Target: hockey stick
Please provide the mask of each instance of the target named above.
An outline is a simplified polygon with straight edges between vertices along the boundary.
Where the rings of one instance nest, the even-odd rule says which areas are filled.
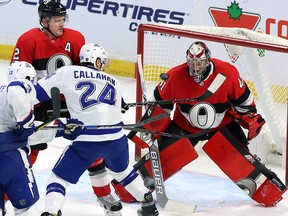
[[[196,101],[200,101],[208,99],[211,95],[213,95],[216,91],[222,84],[225,81],[226,77],[226,76],[220,73],[219,73],[207,89],[203,94],[195,98],[190,98],[176,99],[170,100],[152,101],[148,101],[132,103],[127,103],[126,106],[129,107],[145,106],[150,105],[154,106],[157,105],[163,105],[167,104],[180,103]]]
[[[149,152],[151,164],[152,171],[155,183],[155,188],[157,199],[157,201],[160,207],[164,208],[166,210],[172,211],[176,211],[182,213],[190,213],[194,212],[197,206],[196,205],[177,202],[172,200],[167,197],[164,184],[162,169],[160,159],[159,149],[157,139],[156,139],[152,141],[152,143],[149,148]]]
[[[51,98],[52,102],[53,110],[51,117],[38,126],[36,127],[35,132],[44,128],[48,126],[47,125],[55,120],[60,117],[61,102],[60,99],[60,92],[58,88],[54,87],[50,89],[51,93]]]
[[[83,129],[84,127],[89,130],[102,129],[116,129],[121,128],[129,130],[133,130],[133,128],[143,129],[139,127],[145,126],[144,125],[152,122],[157,121],[161,119],[166,118],[170,116],[168,113],[164,113],[157,115],[139,122],[135,124],[131,124],[121,125],[120,124],[114,125],[82,125]],[[65,126],[49,125],[47,126],[45,126],[41,129],[49,129],[64,130],[65,128]]]
[[[172,138],[187,138],[187,139],[199,137],[208,133],[209,133],[210,129],[200,130],[202,131],[197,133],[191,134],[177,134],[164,132],[154,131],[149,130],[142,128],[135,127],[133,128],[126,129],[129,130],[139,132],[144,132],[148,134],[150,133],[151,134],[164,136]]]
[[[194,212],[196,207],[197,206],[182,203],[178,203],[171,200],[167,197],[164,185],[163,174],[161,167],[161,163],[158,144],[156,138],[149,147],[149,152],[151,165],[155,184],[157,200],[160,206],[166,210],[182,212],[188,213],[189,212]],[[137,55],[138,69],[140,77],[143,97],[144,102],[143,104],[147,111],[148,105],[153,105],[155,106],[157,102],[149,102],[148,103],[146,93],[147,95],[146,85],[143,72],[141,57],[141,55]],[[162,132],[153,132],[153,134],[155,134],[168,135],[168,133]],[[142,132],[146,132],[149,133],[147,130],[141,128]],[[134,105],[139,105],[139,103],[134,103]],[[133,104],[127,104],[128,106],[130,105],[131,106]],[[163,100],[162,103],[163,105]],[[172,103],[174,102],[173,100]]]
[[[142,55],[140,54],[138,54],[136,58],[137,58],[137,63],[138,69],[141,85],[142,91],[142,95],[144,102],[147,102],[148,98],[147,100],[147,93],[146,82],[145,82],[143,69],[142,62]],[[146,104],[145,106],[147,106]],[[147,107],[146,108],[147,110]]]

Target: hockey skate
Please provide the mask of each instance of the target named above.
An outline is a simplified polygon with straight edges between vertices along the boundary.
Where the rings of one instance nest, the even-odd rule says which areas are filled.
[[[138,216],[158,216],[159,214],[159,213],[155,205],[155,203],[152,196],[151,192],[149,192],[144,195],[144,200],[146,200],[142,202],[141,209],[137,210],[137,212]]]
[[[99,203],[100,206],[103,207],[103,208],[105,215],[110,216],[122,216],[121,212],[122,206],[121,202],[120,201],[115,199],[112,195],[106,195],[108,196],[97,197],[97,199]]]
[[[55,214],[54,212],[53,214],[48,212],[45,212],[40,215],[43,216],[62,216],[62,212],[60,210]]]

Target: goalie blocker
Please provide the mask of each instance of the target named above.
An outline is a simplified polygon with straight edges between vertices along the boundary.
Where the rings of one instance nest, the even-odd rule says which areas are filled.
[[[215,134],[203,147],[203,149],[206,153],[219,167],[238,187],[247,193],[254,200],[263,206],[270,207],[275,205],[282,200],[282,195],[287,189],[275,173],[269,170],[244,148],[242,146],[236,139],[226,128],[223,128]]]
[[[162,168],[163,176],[164,181],[177,172],[192,161],[196,159],[199,156],[190,142],[187,138],[169,138],[163,143],[159,140],[159,145],[160,159]],[[134,169],[139,171],[145,182],[146,177],[152,177],[153,175],[151,166],[149,153],[147,153],[134,165]],[[128,138],[131,140],[142,149],[149,147],[147,143],[151,140],[151,135],[144,132],[137,132],[133,131],[128,134]],[[160,132],[164,132],[170,123],[171,121],[170,117],[166,117],[149,123],[142,127],[148,130]],[[123,186],[113,179],[112,184],[115,189],[116,194],[118,195],[123,202],[132,202],[137,201],[122,187]],[[140,121],[142,121],[150,117],[156,116],[167,112],[158,106],[148,108],[145,114]],[[157,135],[152,135],[158,140],[161,136]]]

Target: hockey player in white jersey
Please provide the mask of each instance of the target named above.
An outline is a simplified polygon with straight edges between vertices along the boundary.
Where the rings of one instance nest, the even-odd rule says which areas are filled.
[[[152,195],[144,185],[143,180],[129,164],[129,159],[128,140],[122,128],[121,107],[122,92],[120,82],[114,77],[102,71],[108,64],[107,52],[100,46],[92,43],[82,46],[80,53],[80,61],[83,66],[65,66],[57,70],[56,73],[39,81],[36,87],[37,95],[37,99],[41,102],[49,99],[50,95],[50,89],[56,86],[65,97],[68,109],[71,116],[74,121],[67,124],[63,124],[63,128],[57,129],[67,138],[73,140],[72,144],[65,150],[52,170],[52,173],[48,180],[46,195],[46,204],[45,211],[41,216],[57,215],[62,215],[61,210],[64,204],[66,189],[70,183],[76,184],[79,178],[94,161],[99,158],[104,158],[104,163],[110,174],[128,190],[138,201],[142,202],[142,207],[136,212],[140,216],[157,216],[158,214]],[[98,128],[102,125],[106,125],[106,127]]]
[[[0,210],[1,216],[5,215],[4,196],[4,192],[8,195],[13,206],[16,216],[39,216],[36,204],[39,198],[39,194],[29,159],[28,155],[29,151],[29,147],[27,144],[29,136],[34,133],[35,128],[34,123],[34,113],[33,115],[34,103],[36,100],[36,93],[32,83],[35,79],[36,75],[36,71],[32,65],[26,62],[20,61],[16,62],[12,62],[8,69],[8,82],[0,84],[0,114],[0,166]]]

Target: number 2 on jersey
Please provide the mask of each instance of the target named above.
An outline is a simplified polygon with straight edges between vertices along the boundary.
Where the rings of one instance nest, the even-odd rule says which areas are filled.
[[[114,105],[116,101],[115,102],[116,95],[116,91],[113,85],[107,83],[99,94],[99,95],[95,97],[96,88],[96,84],[92,82],[86,81],[80,81],[82,82],[78,82],[75,86],[76,90],[84,90],[80,97],[80,101],[79,101],[83,110],[91,107],[100,103],[105,103],[110,105]]]

